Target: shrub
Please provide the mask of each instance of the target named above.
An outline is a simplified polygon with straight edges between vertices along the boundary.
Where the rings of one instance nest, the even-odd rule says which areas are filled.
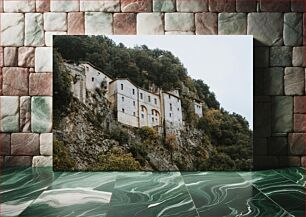
[[[143,127],[139,129],[139,134],[142,140],[154,140],[158,139],[158,134],[155,129],[148,127]]]
[[[57,170],[72,170],[76,165],[75,161],[74,160],[71,156],[69,151],[65,146],[64,141],[54,140],[53,145],[53,167]]]

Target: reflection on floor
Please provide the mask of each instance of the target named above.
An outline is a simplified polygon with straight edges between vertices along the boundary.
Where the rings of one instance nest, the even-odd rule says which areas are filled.
[[[51,168],[27,168],[15,170],[7,169],[1,172],[0,202],[1,200],[0,216],[126,216],[305,216],[305,170],[301,168],[292,168],[251,172],[170,172],[162,173],[140,172],[53,172]]]

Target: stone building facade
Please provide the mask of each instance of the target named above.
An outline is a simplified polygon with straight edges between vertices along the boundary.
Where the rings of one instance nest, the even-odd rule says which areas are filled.
[[[91,63],[83,63],[79,65],[69,63],[65,63],[66,67],[69,71],[72,78],[71,90],[74,97],[78,98],[81,102],[86,103],[86,91],[95,92],[96,88],[101,88],[105,90],[105,94],[116,114],[118,122],[135,127],[155,127],[161,130],[163,127],[170,132],[176,132],[183,127],[183,123],[181,101],[179,91],[175,90],[166,92],[159,90],[155,93],[138,87],[132,83],[129,79],[125,78],[112,79],[109,75],[96,68]],[[194,101],[195,112],[198,116],[202,117],[202,103]]]

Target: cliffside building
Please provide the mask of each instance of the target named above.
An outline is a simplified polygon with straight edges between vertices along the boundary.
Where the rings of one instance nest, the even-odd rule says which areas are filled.
[[[70,72],[72,79],[71,91],[73,92],[73,96],[79,99],[81,102],[86,103],[86,91],[93,92],[98,88],[101,88],[105,90],[105,94],[116,114],[118,122],[135,127],[142,127],[146,126],[150,127],[163,128],[171,132],[181,129],[183,125],[183,119],[180,94],[178,90],[169,91],[167,92],[160,90],[157,92],[152,92],[138,87],[126,78],[121,78],[113,79],[108,75],[89,63],[76,64],[64,63]],[[194,104],[195,112],[198,116],[202,117],[202,103],[194,100]]]

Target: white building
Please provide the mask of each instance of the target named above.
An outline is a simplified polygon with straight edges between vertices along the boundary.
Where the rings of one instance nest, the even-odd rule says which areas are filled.
[[[116,114],[118,122],[135,127],[145,127],[143,126],[164,128],[171,132],[181,129],[183,125],[182,109],[180,96],[178,90],[176,90],[165,92],[161,90],[156,93],[140,88],[133,84],[130,80],[125,78],[113,79],[108,75],[95,67],[89,63],[83,63],[78,66],[66,63],[65,64],[71,75],[74,78],[71,90],[74,96],[78,98],[81,102],[86,103],[86,91],[95,92],[97,88],[105,88],[105,97],[107,97]],[[199,117],[203,117],[202,110],[202,103],[194,100],[195,112]]]
[[[192,101],[194,102],[194,106],[195,114],[196,114],[200,117],[203,117],[203,106],[202,102],[201,102],[197,100]]]

